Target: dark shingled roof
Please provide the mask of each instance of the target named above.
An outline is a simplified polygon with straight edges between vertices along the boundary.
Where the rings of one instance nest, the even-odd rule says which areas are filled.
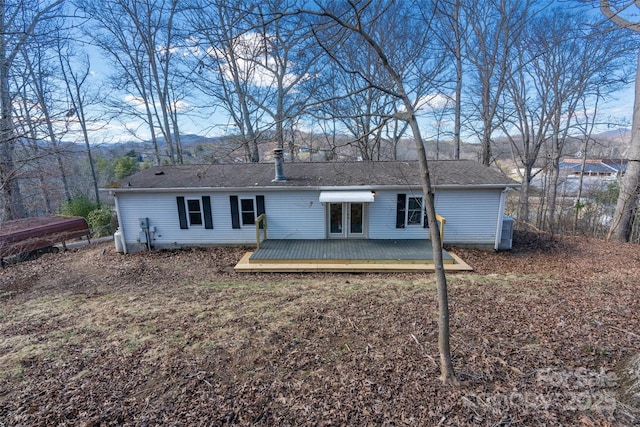
[[[395,186],[420,185],[419,166],[418,161],[383,161],[379,162],[334,162],[312,163],[298,162],[284,164],[285,182],[273,182],[275,175],[274,163],[247,163],[225,164],[158,166],[144,170],[122,180],[119,184],[120,190],[193,188],[250,188],[273,187],[294,188],[298,187],[385,186]],[[516,182],[495,170],[470,160],[445,160],[428,162],[433,186],[484,186],[507,187],[519,186]]]

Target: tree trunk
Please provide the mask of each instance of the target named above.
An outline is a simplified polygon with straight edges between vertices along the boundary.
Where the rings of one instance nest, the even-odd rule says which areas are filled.
[[[462,50],[462,44],[459,18],[460,0],[455,0],[454,5],[454,14],[453,18],[454,22],[455,46],[456,77],[455,100],[454,134],[454,142],[455,148],[454,159],[460,159],[461,133],[461,104],[463,77]]]
[[[150,133],[150,137],[154,148],[154,152],[156,163],[155,165],[158,166],[162,164],[161,158],[161,154],[159,148],[154,123],[152,111],[150,103],[148,98],[144,89],[144,85],[141,85],[142,88],[141,93],[145,108],[145,113],[146,115]]]
[[[634,214],[637,207],[640,176],[640,50],[639,50],[636,70],[635,95],[633,111],[631,143],[627,157],[627,167],[621,181],[619,194],[611,226],[607,238],[627,243],[630,239]],[[640,34],[640,23],[628,21],[612,8],[608,0],[600,0],[600,9],[601,13],[621,28],[625,28]],[[636,0],[636,6],[640,7]]]
[[[33,151],[33,157],[36,164],[37,170],[38,181],[43,200],[45,207],[44,213],[49,214],[53,213],[51,198],[52,191],[46,179],[45,172],[47,169],[41,160],[45,157],[40,152],[37,135],[37,121],[32,118],[29,108],[29,97],[27,96],[26,85],[22,89],[21,101],[23,110],[22,114],[25,118],[20,123],[21,127],[20,131],[31,143]]]
[[[25,212],[23,202],[20,196],[20,190],[17,179],[13,155],[15,146],[12,117],[11,97],[9,91],[9,71],[10,65],[7,60],[5,40],[3,38],[0,42],[0,156],[0,221],[15,219],[23,217]],[[4,37],[4,1],[0,2],[0,37]]]
[[[423,191],[423,198],[426,210],[428,225],[430,231],[437,288],[438,304],[438,326],[441,380],[446,384],[457,384],[451,357],[450,346],[449,313],[447,281],[444,269],[442,245],[438,224],[436,217],[434,192],[432,187],[426,154],[419,127],[416,117],[412,115],[409,121],[415,139],[420,169],[420,174]]]
[[[450,342],[448,291],[447,282],[444,267],[441,237],[436,216],[434,191],[432,186],[426,153],[419,126],[413,106],[401,85],[401,80],[396,78],[403,103],[407,111],[407,119],[412,131],[416,146],[420,170],[420,175],[423,192],[423,201],[426,212],[434,261],[434,268],[437,288],[438,308],[438,343],[439,347],[441,379],[443,383],[453,385],[459,384],[455,375],[451,357]]]
[[[639,49],[635,85],[635,95],[632,125],[632,131],[631,142],[627,158],[627,169],[621,180],[620,191],[610,230],[607,238],[622,242],[629,241],[632,226],[633,214],[636,209],[638,202],[638,195],[640,176],[640,51]]]
[[[450,348],[449,312],[447,283],[443,260],[442,243],[436,218],[435,201],[424,144],[416,115],[416,108],[407,93],[401,71],[395,68],[390,62],[384,48],[394,49],[389,45],[381,46],[372,35],[367,27],[352,24],[340,17],[324,10],[319,13],[332,20],[339,26],[360,36],[363,42],[370,47],[372,53],[376,56],[381,67],[386,71],[391,82],[393,82],[394,92],[393,96],[403,104],[404,112],[396,114],[395,118],[406,122],[411,128],[416,146],[418,156],[424,207],[431,236],[438,301],[438,321],[440,364],[441,379],[443,383],[452,385],[458,383],[453,367]],[[356,10],[355,15],[358,22],[360,10]],[[315,10],[306,12],[317,15]]]
[[[520,190],[519,204],[518,209],[518,220],[522,223],[529,224],[529,201],[530,191],[531,171],[531,167],[528,165],[524,165],[524,170],[522,182]]]
[[[481,163],[486,166],[490,166],[492,158],[491,147],[492,120],[485,111],[483,115],[483,127],[481,143]],[[485,106],[485,110],[489,108],[488,106]],[[487,97],[489,96],[487,92]]]
[[[47,103],[45,93],[46,90],[44,78],[41,73],[40,64],[35,64],[39,69],[35,69],[26,51],[23,54],[27,70],[32,78],[41,112],[46,125],[49,139],[60,173],[60,178],[62,182],[65,199],[67,200],[71,199],[71,194],[68,183],[60,146],[57,140],[53,126],[53,120],[50,113],[49,106]]]
[[[559,140],[558,129],[555,127],[552,139],[552,149],[550,163],[550,173],[548,178],[547,197],[547,201],[548,209],[546,215],[546,230],[552,233],[555,232],[555,216],[557,201],[557,187],[559,179],[560,144]]]

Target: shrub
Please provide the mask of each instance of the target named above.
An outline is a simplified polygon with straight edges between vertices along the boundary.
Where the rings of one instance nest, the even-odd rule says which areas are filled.
[[[114,224],[116,220],[115,214],[111,208],[107,206],[103,206],[92,211],[88,215],[87,220],[93,236],[98,237],[104,236],[112,234],[115,228]]]
[[[81,216],[87,219],[90,212],[94,210],[98,207],[96,203],[91,200],[85,195],[78,195],[62,203],[60,210],[60,214],[67,216]]]

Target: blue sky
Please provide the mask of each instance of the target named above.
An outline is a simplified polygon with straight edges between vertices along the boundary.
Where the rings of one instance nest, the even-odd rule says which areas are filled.
[[[181,117],[181,134],[196,134],[206,136],[217,136],[234,133],[234,129],[228,126],[229,118],[224,114],[191,105],[190,109],[185,109]],[[630,127],[633,108],[634,94],[633,82],[616,94],[611,95],[599,104],[599,117],[603,120],[613,120],[622,124],[627,123],[626,127]],[[104,125],[104,129],[93,136],[93,143],[110,143],[135,139],[126,127],[139,129],[139,136],[143,139],[149,139],[149,133],[144,124],[133,119],[123,123],[118,119],[114,119]],[[110,62],[96,52],[91,52],[92,70],[97,82],[107,78],[111,72]],[[434,119],[425,114],[421,121],[425,134],[428,139],[435,132],[431,125]],[[124,94],[121,97],[123,104],[129,102]],[[605,125],[600,130],[608,130]]]

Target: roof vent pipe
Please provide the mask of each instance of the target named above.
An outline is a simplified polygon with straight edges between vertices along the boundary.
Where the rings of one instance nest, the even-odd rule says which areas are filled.
[[[275,168],[275,177],[271,182],[282,182],[287,181],[284,175],[284,166],[283,153],[283,149],[273,149],[273,153]]]

